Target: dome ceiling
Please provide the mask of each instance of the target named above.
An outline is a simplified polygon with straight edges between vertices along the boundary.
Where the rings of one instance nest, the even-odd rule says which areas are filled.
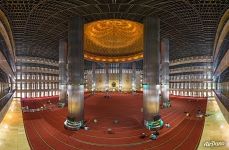
[[[17,55],[22,55],[42,57],[58,60],[58,51],[59,39],[67,38],[68,27],[68,23],[71,17],[78,15],[84,17],[87,24],[88,23],[105,19],[125,19],[139,22],[141,23],[144,17],[150,15],[154,15],[159,17],[161,21],[161,38],[168,38],[170,41],[170,60],[185,57],[201,55],[212,55],[215,35],[220,18],[229,7],[229,2],[225,0],[0,0],[0,8],[7,16],[11,25],[15,42]],[[105,36],[98,26],[94,25],[95,32],[100,32],[100,36]],[[109,40],[104,40],[105,44],[109,46]],[[108,53],[112,57],[114,54]]]
[[[143,25],[140,23],[128,20],[120,19],[108,19],[106,20],[101,20],[92,22],[85,25],[84,30],[84,50],[86,59],[92,60],[113,62],[118,61],[116,62],[123,61],[134,60],[142,58],[143,44]]]

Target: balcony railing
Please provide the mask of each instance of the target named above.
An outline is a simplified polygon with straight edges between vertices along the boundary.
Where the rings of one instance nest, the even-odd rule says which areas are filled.
[[[212,67],[210,66],[196,66],[192,67],[187,67],[172,69],[170,69],[170,74],[172,73],[176,73],[191,72],[211,72],[212,71]]]
[[[193,63],[202,62],[200,63],[205,62],[210,62],[208,63],[212,62],[212,56],[197,56],[195,57],[188,57],[174,60],[170,61],[170,66],[180,65],[181,64]]]

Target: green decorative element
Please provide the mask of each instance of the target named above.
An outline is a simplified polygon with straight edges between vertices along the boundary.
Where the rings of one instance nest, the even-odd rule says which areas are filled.
[[[150,130],[160,129],[164,124],[163,120],[161,119],[160,119],[156,121],[145,121],[147,120],[144,121],[145,123],[146,128]]]
[[[63,102],[59,102],[58,105],[58,107],[63,108],[65,107],[63,106],[67,105]]]
[[[142,86],[144,90],[150,89],[148,88],[150,87],[149,84],[145,83],[144,83],[143,82]]]
[[[73,118],[68,117],[66,121],[65,120],[64,124],[67,129],[74,130],[79,130],[82,126],[83,128],[84,122],[83,120],[79,121],[75,121],[75,119]]]

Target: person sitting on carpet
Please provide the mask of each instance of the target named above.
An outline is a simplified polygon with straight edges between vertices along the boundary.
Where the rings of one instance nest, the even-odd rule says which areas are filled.
[[[159,136],[159,132],[156,130],[153,134],[157,136]]]
[[[147,135],[143,132],[140,137],[141,138],[145,138]]]
[[[151,140],[156,140],[157,138],[158,137],[154,134],[151,134],[150,137]]]
[[[166,122],[165,127],[170,128],[171,126],[168,122],[167,124]]]

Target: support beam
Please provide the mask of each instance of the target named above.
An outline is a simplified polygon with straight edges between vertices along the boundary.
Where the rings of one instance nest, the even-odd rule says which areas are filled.
[[[67,65],[67,42],[63,39],[62,38],[59,42],[59,106],[63,107],[63,106],[67,104],[67,67],[66,69]]]
[[[78,16],[71,19],[69,24],[68,43],[68,96],[68,113],[67,120],[64,122],[65,128],[72,130],[78,130],[83,126],[84,120],[84,66],[83,49],[83,45],[84,21],[80,16],[79,18]]]
[[[160,117],[159,112],[159,92],[160,88],[159,81],[159,76],[160,54],[160,21],[158,17],[146,16],[143,21],[144,25],[144,49],[143,70],[143,105],[144,121],[144,125],[145,125],[147,129],[157,129],[162,127],[163,126],[163,122]]]
[[[162,39],[161,42],[161,99],[163,103],[163,107],[170,107],[171,105],[170,106],[169,95],[169,40],[167,39]]]

